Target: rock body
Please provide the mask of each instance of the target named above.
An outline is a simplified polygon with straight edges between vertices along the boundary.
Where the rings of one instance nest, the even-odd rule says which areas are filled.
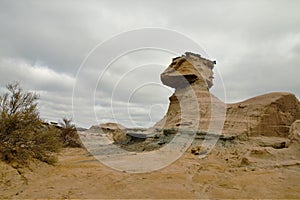
[[[162,83],[175,89],[174,94],[169,98],[170,102],[168,110],[164,118],[153,127],[163,129],[186,128],[207,132],[216,132],[220,133],[219,129],[222,127],[221,133],[229,135],[240,135],[245,134],[248,136],[276,136],[287,137],[289,133],[289,127],[296,119],[300,119],[300,105],[298,100],[293,94],[287,93],[271,93],[252,98],[242,102],[233,104],[226,104],[209,92],[209,90],[213,85],[213,70],[215,62],[206,59],[197,54],[187,52],[180,57],[174,58],[169,66],[161,75],[161,79]]]
[[[222,120],[225,116],[226,106],[223,102],[209,92],[209,90],[213,85],[213,70],[215,62],[206,59],[197,54],[187,52],[180,57],[174,58],[169,66],[161,75],[161,81],[166,85],[175,88],[175,93],[169,98],[170,102],[167,113],[163,119],[157,123],[154,127],[164,129],[180,128],[185,129],[192,129],[202,131],[217,131],[222,125]]]
[[[289,133],[289,138],[291,141],[291,145],[294,146],[298,147],[299,150],[300,148],[299,144],[300,142],[300,120],[297,120],[291,125]]]
[[[171,87],[176,89],[189,87],[187,86],[191,85],[197,85],[202,90],[209,91],[207,90],[213,86],[213,73],[212,69],[214,68],[215,61],[211,61],[201,57],[200,55],[188,52],[184,53],[186,54],[179,57],[173,58],[172,63],[168,67],[161,75],[161,80],[163,84]]]
[[[298,100],[293,94],[287,93],[278,93],[271,93],[255,97],[239,103],[231,104],[227,104],[227,114],[223,132],[226,134],[236,134],[234,135],[246,134],[249,136],[257,136],[261,135],[266,136],[273,136],[288,137],[290,125],[297,119],[300,119],[300,105]]]
[[[120,124],[114,123],[102,123],[104,124],[96,125],[93,126],[86,132],[95,133],[107,134],[108,138],[115,142],[116,143],[128,143],[126,142],[130,141],[130,137],[126,135],[126,128]]]

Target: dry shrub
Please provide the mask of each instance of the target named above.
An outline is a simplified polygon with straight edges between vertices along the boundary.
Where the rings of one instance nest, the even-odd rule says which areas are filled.
[[[20,87],[19,83],[13,83],[7,85],[8,92],[7,92],[0,96],[0,158],[7,162],[17,162],[23,164],[27,163],[29,159],[35,158],[48,163],[54,163],[56,158],[53,153],[58,151],[62,145],[56,136],[55,130],[50,128],[44,127],[38,113],[37,106],[38,95],[34,93],[25,91]]]
[[[60,140],[66,148],[67,147],[79,147],[79,148],[83,147],[83,146],[80,139],[76,128],[74,124],[73,124],[71,119],[63,118],[61,123],[60,124],[60,132],[59,136]]]

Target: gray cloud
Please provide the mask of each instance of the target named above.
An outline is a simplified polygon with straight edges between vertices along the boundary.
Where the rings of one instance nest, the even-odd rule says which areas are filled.
[[[97,60],[111,55],[114,49],[107,49],[107,52],[99,57],[91,58],[87,64],[93,66],[80,75],[85,79],[84,84],[77,86],[80,107],[72,108],[72,93],[73,85],[76,81],[76,73],[83,60],[96,45],[113,36],[122,32],[143,27],[159,27],[174,30],[186,35],[201,45],[211,58],[218,60],[214,73],[220,72],[221,77],[216,76],[215,84],[212,90],[217,96],[225,100],[223,88],[224,83],[227,102],[239,101],[259,94],[275,91],[288,91],[300,96],[299,64],[300,60],[300,26],[299,1],[269,1],[265,0],[249,1],[139,1],[53,1],[49,2],[31,1],[14,1],[2,0],[0,4],[0,93],[4,92],[4,85],[14,80],[19,80],[26,89],[37,91],[41,97],[39,106],[42,117],[49,120],[57,120],[64,116],[72,116],[72,109],[80,111],[81,117],[77,120],[80,126],[89,126],[95,123],[114,120],[111,107],[112,102],[117,121],[129,125],[137,125],[148,126],[150,122],[158,121],[166,111],[169,95],[173,92],[158,85],[149,85],[139,88],[142,84],[152,82],[160,84],[159,75],[170,62],[173,55],[165,52],[153,51],[134,52],[124,56],[112,63],[108,70],[104,72],[105,66],[97,66]],[[103,73],[103,77],[98,85],[94,85],[92,80]],[[95,96],[89,96],[88,89],[95,90]],[[94,111],[99,121],[95,120]],[[89,104],[95,105],[93,110]],[[136,123],[132,124],[131,117]]]

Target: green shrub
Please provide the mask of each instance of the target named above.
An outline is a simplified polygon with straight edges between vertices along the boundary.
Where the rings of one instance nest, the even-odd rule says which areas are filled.
[[[59,137],[61,141],[65,147],[81,147],[83,146],[81,142],[75,126],[76,125],[72,124],[72,120],[71,119],[63,118],[61,123],[59,123],[61,127],[61,128],[60,132]]]
[[[16,162],[24,164],[28,162],[31,158],[36,158],[45,162],[52,163],[56,160],[53,153],[58,151],[61,145],[57,137],[54,129],[43,128],[42,121],[39,117],[37,106],[38,95],[34,93],[23,91],[18,83],[7,84],[8,92],[0,96],[0,159],[9,162]]]

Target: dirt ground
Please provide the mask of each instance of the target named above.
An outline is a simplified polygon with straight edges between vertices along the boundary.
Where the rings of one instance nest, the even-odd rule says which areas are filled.
[[[300,158],[298,149],[291,148],[275,149],[271,147],[257,147],[243,142],[239,142],[233,146],[218,145],[207,157],[201,159],[189,152],[185,153],[182,157],[172,164],[161,170],[149,173],[135,174],[116,171],[102,164],[91,156],[84,149],[64,149],[59,155],[59,162],[53,166],[38,162],[31,165],[30,169],[20,169],[15,172],[2,163],[2,182],[0,182],[0,198],[18,198],[22,199],[35,198],[79,198],[83,199],[116,198],[183,198],[187,199],[196,198],[284,198],[300,199]]]

